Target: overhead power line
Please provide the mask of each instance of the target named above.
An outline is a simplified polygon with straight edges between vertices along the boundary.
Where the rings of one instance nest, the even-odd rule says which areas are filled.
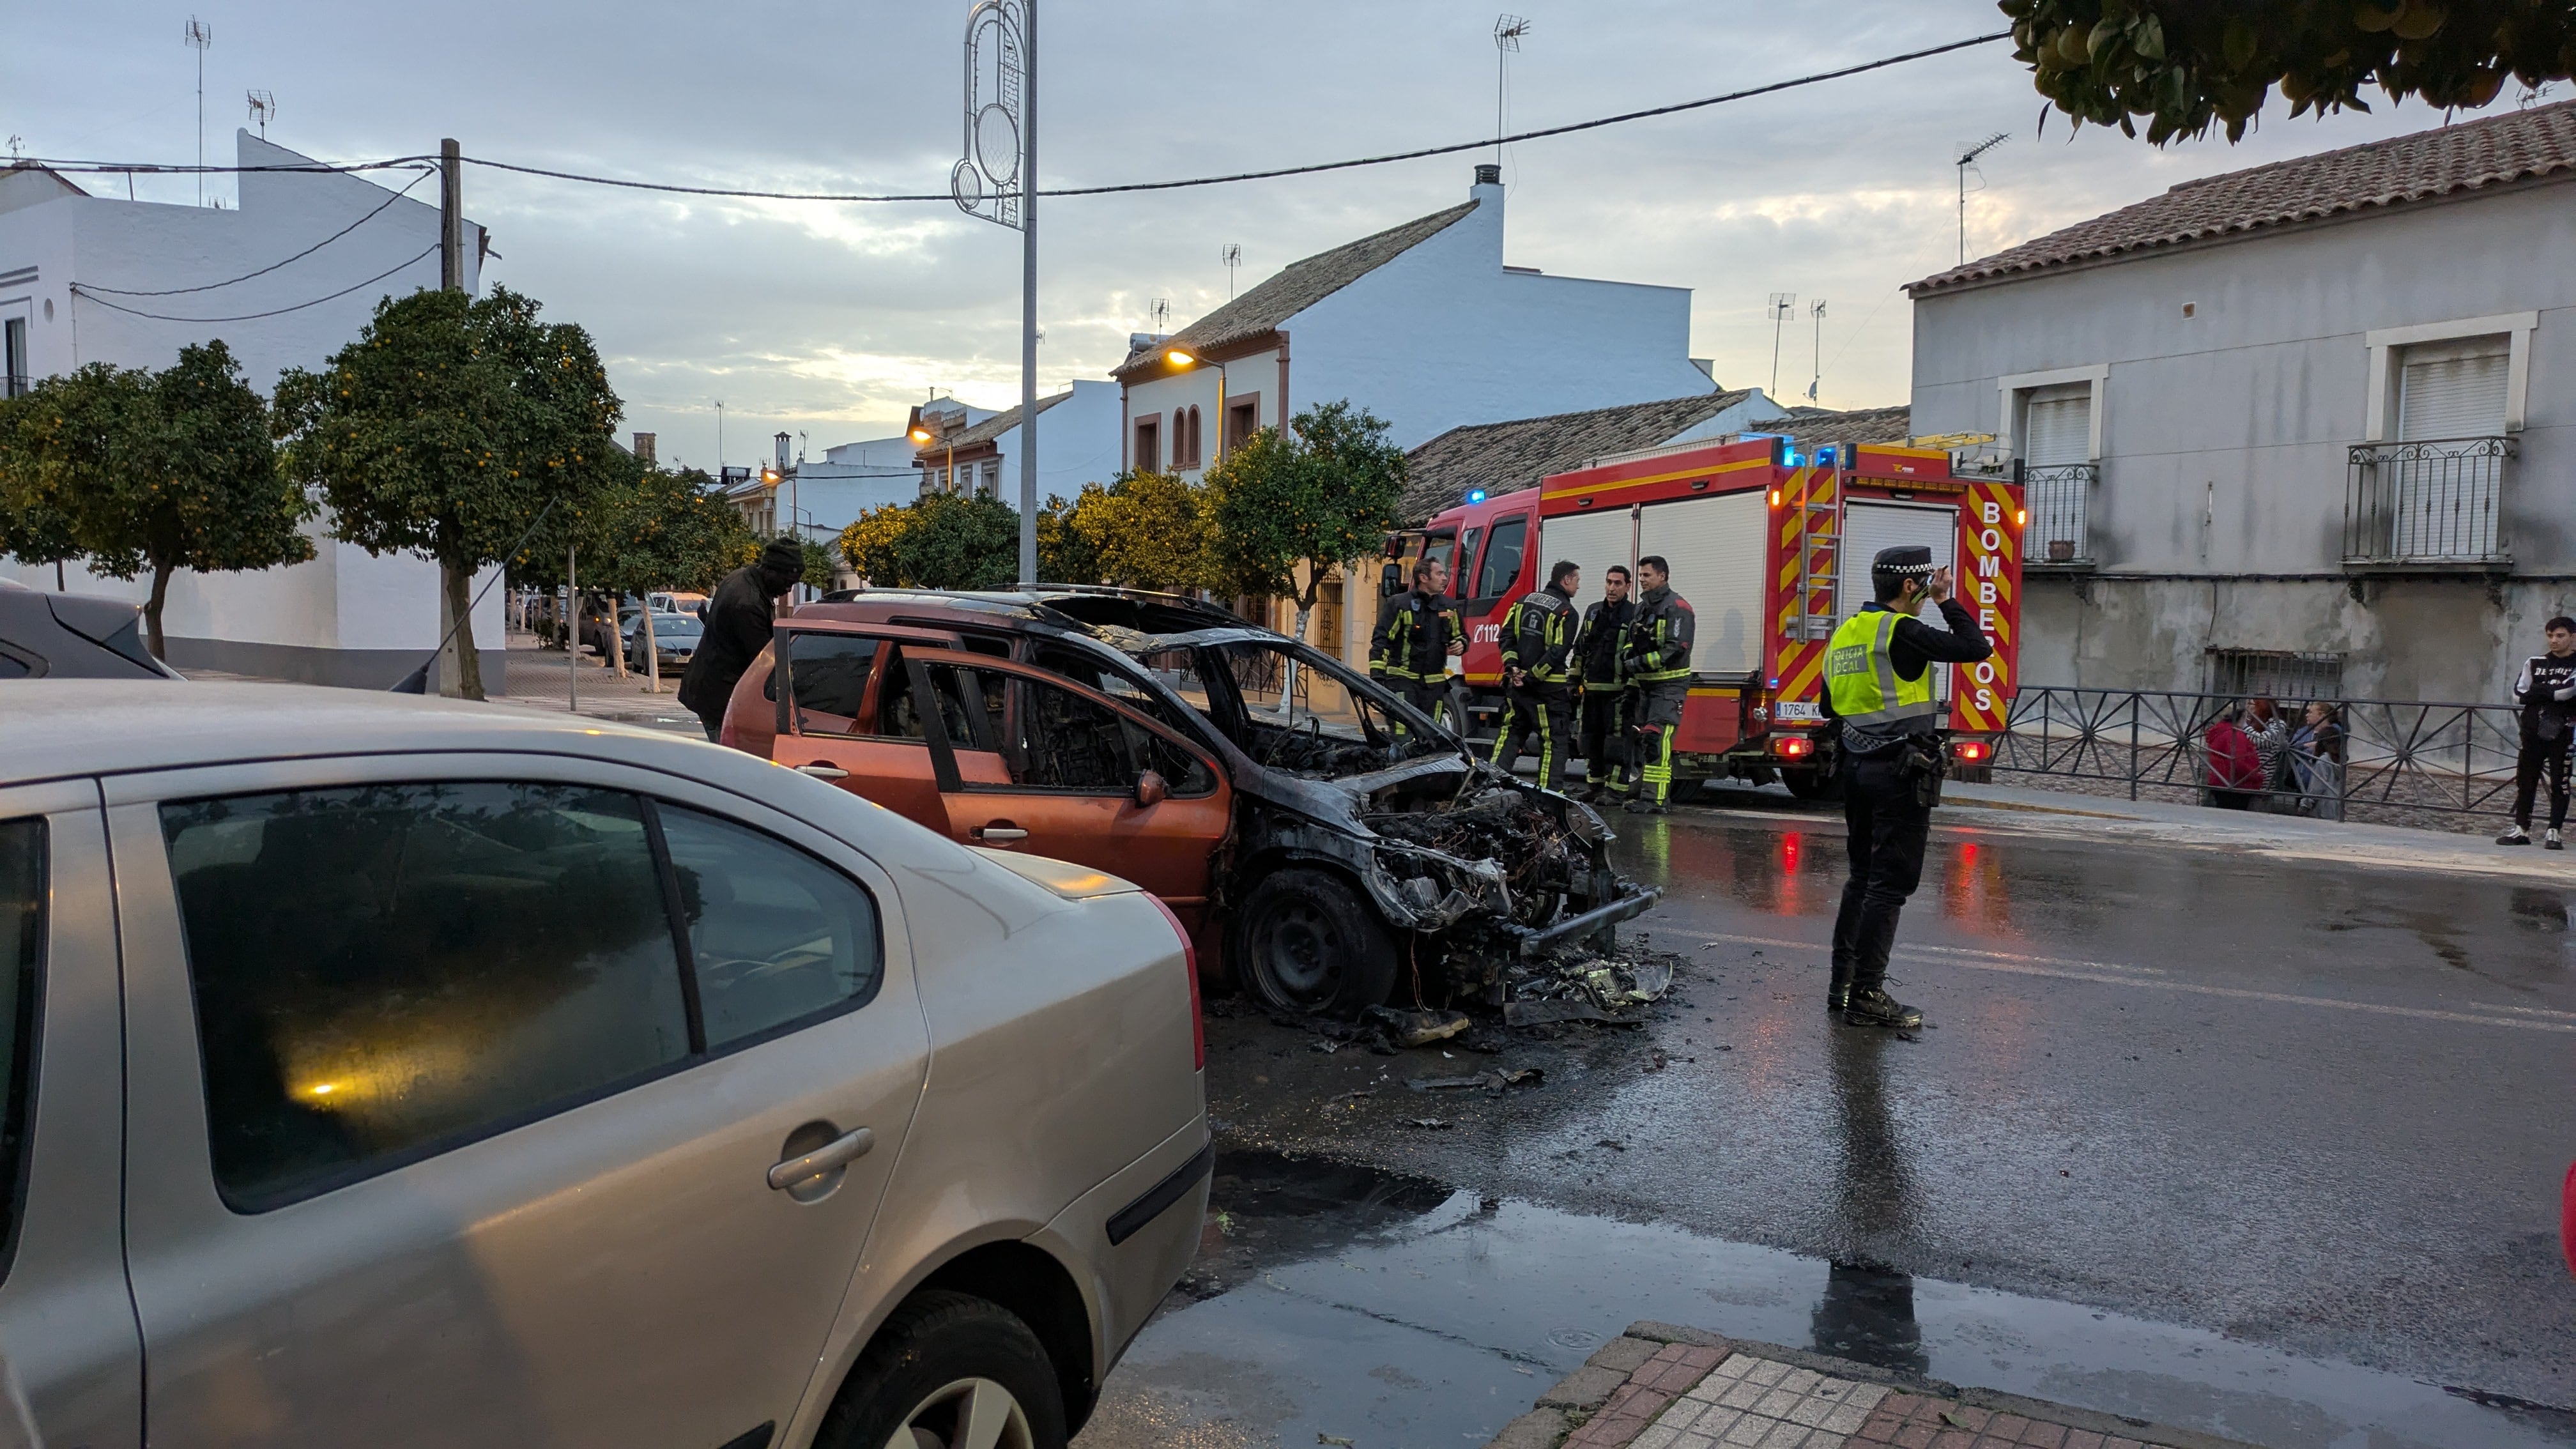
[[[214,290],[266,275],[314,253],[349,234],[405,197],[409,191],[432,173],[424,171],[400,191],[393,193],[382,203],[355,221],[301,251],[268,266],[230,279],[191,287],[155,290],[115,289],[84,283],[82,288],[90,293],[135,297],[152,297],[188,294]]]
[[[2010,31],[1998,31],[1853,65],[1712,96],[1512,134],[1330,162],[1305,164],[1182,179],[1039,190],[1040,197],[1077,197],[1193,188],[1369,167],[1557,136],[1700,109],[1838,80],[2007,39]],[[777,191],[679,184],[595,175],[470,156],[464,162],[485,168],[579,183],[672,194],[751,199],[856,203],[953,202],[947,190],[924,193],[854,193]],[[186,167],[121,165],[112,163],[36,161],[57,171],[162,172],[277,170],[359,171],[390,168],[427,158],[406,157],[384,162],[345,166]]]
[[[291,305],[248,314],[224,317],[187,317],[147,312],[108,300],[85,284],[76,282],[69,285],[75,295],[86,297],[99,305],[132,315],[157,320],[191,323],[225,323],[254,320],[301,310],[340,298],[381,281],[435,254],[439,246],[435,242],[420,253],[374,276],[324,296]]]

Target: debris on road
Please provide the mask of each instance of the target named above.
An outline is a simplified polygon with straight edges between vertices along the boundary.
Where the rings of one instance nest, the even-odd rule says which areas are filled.
[[[1544,1070],[1539,1068],[1523,1068],[1515,1070],[1496,1069],[1472,1076],[1441,1078],[1411,1078],[1406,1081],[1407,1088],[1417,1091],[1436,1091],[1481,1089],[1491,1096],[1501,1096],[1508,1088],[1525,1085],[1536,1086],[1544,1082]]]
[[[1453,1125],[1448,1119],[1432,1118],[1413,1118],[1408,1120],[1410,1125],[1425,1130],[1448,1130]]]
[[[1472,1023],[1466,1012],[1451,1010],[1408,1010],[1381,1005],[1367,1008],[1363,1017],[1385,1024],[1386,1038],[1392,1045],[1402,1048],[1418,1047],[1453,1037],[1465,1032]]]

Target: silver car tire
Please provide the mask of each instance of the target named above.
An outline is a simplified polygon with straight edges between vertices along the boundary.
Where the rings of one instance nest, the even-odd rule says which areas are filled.
[[[1023,1320],[988,1300],[961,1292],[933,1289],[919,1292],[897,1309],[853,1369],[816,1438],[817,1449],[1064,1449],[1068,1436],[1056,1364]]]

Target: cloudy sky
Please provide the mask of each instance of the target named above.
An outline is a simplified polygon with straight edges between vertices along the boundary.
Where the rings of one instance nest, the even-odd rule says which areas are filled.
[[[0,127],[27,155],[186,162],[196,155],[196,55],[181,40],[191,13],[214,27],[204,75],[209,159],[227,159],[251,87],[277,96],[271,140],[334,161],[428,151],[450,134],[472,155],[624,177],[785,190],[939,191],[959,150],[962,0],[572,4],[454,0],[434,8],[301,0],[83,1],[0,0]],[[2156,151],[2108,132],[2067,133],[1998,43],[1853,80],[1510,148],[1507,259],[1518,266],[1694,288],[1693,347],[1728,385],[1769,385],[1774,360],[1767,294],[1796,293],[1800,319],[1781,346],[1779,392],[1803,393],[1816,355],[1807,303],[1824,298],[1821,402],[1850,408],[1905,400],[1910,320],[1899,286],[1956,260],[1955,144],[2007,131],[1967,208],[1969,254],[1987,253],[2199,176],[2440,123],[2420,104],[2318,121],[2275,113],[2239,147],[2212,140]],[[811,449],[897,431],[906,407],[936,389],[992,407],[1017,401],[1019,237],[947,206],[780,203],[655,197],[468,168],[468,207],[503,256],[485,272],[593,331],[635,428],[658,431],[664,458],[713,465],[721,399],[726,457],[744,462],[778,429],[807,434]],[[1335,159],[1491,135],[1497,94],[1492,0],[1041,0],[1041,173],[1045,185],[1101,185]],[[1244,287],[1307,254],[1463,199],[1475,155],[1293,179],[1043,205],[1041,389],[1105,373],[1162,298],[1177,326],[1225,300],[1224,244],[1242,246]],[[1629,0],[1619,5],[1507,0],[1532,26],[1509,76],[1510,128],[1526,129],[1738,89],[2002,28],[1988,0]],[[165,200],[193,199],[193,181],[161,181]]]

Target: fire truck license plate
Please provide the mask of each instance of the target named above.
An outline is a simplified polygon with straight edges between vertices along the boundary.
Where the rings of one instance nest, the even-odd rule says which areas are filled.
[[[1791,702],[1779,702],[1774,709],[1774,718],[1784,722],[1820,722],[1822,718],[1820,704],[1813,702]]]

